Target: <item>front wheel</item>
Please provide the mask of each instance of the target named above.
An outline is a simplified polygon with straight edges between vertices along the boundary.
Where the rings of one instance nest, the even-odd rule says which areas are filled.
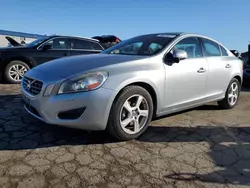
[[[239,98],[241,87],[240,83],[239,82],[236,78],[233,78],[230,83],[227,89],[226,94],[224,99],[220,101],[218,101],[218,104],[221,108],[226,109],[230,109],[236,106],[237,103]]]
[[[114,137],[119,140],[129,140],[134,139],[138,137],[146,130],[150,123],[152,118],[153,112],[153,102],[151,97],[147,90],[139,86],[129,86],[125,88],[117,98],[112,106],[107,127],[107,131]]]
[[[23,76],[30,68],[26,63],[22,61],[14,60],[15,61],[11,61],[5,68],[4,72],[5,80],[10,84],[17,84],[21,82]]]

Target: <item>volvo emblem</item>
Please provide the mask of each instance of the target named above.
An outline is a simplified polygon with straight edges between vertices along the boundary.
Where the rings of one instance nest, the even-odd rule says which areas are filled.
[[[32,81],[28,80],[27,82],[28,82],[26,86],[26,90],[29,91],[31,88],[31,86],[35,81],[36,80]]]
[[[29,91],[31,87],[31,82],[29,80],[26,86],[26,89]]]

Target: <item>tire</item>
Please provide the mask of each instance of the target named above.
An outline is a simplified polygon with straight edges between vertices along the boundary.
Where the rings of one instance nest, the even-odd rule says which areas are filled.
[[[12,61],[8,64],[7,65],[4,70],[4,77],[7,83],[12,84],[17,84],[21,83],[21,77],[22,79],[21,73],[22,75],[26,72],[31,68],[26,64],[26,63],[22,61],[15,60],[13,61]],[[17,69],[21,69],[17,72],[19,72],[18,77],[16,77],[18,79],[14,79],[15,77],[15,75],[13,75],[14,72],[17,73],[15,70],[17,70],[13,67],[15,66],[19,68]]]
[[[237,105],[240,94],[241,89],[241,85],[237,79],[235,78],[233,78],[230,82],[227,89],[226,94],[224,99],[220,101],[218,101],[218,105],[223,109],[231,109],[235,107]],[[236,93],[237,97],[237,98],[234,103],[230,103],[229,95],[231,94],[232,86],[233,85],[235,85],[236,84],[238,89],[237,90],[235,93]]]
[[[152,119],[153,113],[153,102],[151,96],[147,90],[139,86],[131,85],[133,86],[128,86],[124,88],[117,98],[115,100],[111,108],[107,127],[106,129],[111,136],[118,140],[122,141],[135,139],[137,138],[146,130],[150,123]],[[123,107],[126,101],[132,102],[130,101],[135,101],[134,104],[135,103],[139,104],[138,100],[139,98],[143,98],[141,103],[141,106],[139,106],[139,116],[136,112],[136,110],[129,111],[125,110],[128,108]],[[134,116],[132,117],[137,119],[132,120],[132,124],[134,124],[134,122],[138,120],[139,125],[141,121],[141,127],[136,130],[135,125],[131,126],[129,123],[127,127],[122,126],[122,118],[128,117],[132,115],[133,114]],[[141,114],[142,110],[144,110],[144,115]],[[131,128],[131,133],[129,129],[130,126],[135,128]],[[128,107],[134,108],[136,107],[130,107],[135,105],[133,104],[132,105]],[[147,119],[145,115],[146,114],[148,114]],[[145,113],[145,111],[148,111],[148,113]],[[123,114],[128,114],[126,115]]]

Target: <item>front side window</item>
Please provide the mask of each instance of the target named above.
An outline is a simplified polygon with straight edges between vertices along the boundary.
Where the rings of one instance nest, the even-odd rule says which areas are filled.
[[[204,45],[205,52],[207,57],[220,56],[221,56],[221,54],[220,49],[218,44],[208,39],[206,39],[202,38],[202,41]]]
[[[54,39],[53,39],[46,43],[45,45],[50,45],[51,47],[51,49],[68,49],[69,47],[69,43],[67,38],[56,38]]]
[[[174,47],[176,49],[185,50],[187,53],[189,59],[194,58],[201,58],[203,56],[202,53],[201,47],[198,39],[194,37],[189,37],[187,38],[186,38],[177,43]]]
[[[107,54],[113,54],[132,55],[136,55],[149,56],[154,55],[162,51],[175,37],[174,35],[160,34],[152,34],[148,35],[144,35],[132,38],[121,42],[103,51],[102,53]]]

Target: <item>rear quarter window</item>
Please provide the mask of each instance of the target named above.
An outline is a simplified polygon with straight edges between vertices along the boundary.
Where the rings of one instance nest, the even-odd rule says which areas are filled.
[[[100,44],[93,42],[92,41],[92,46],[94,50],[102,51],[103,49],[100,45]]]
[[[222,55],[223,56],[228,56],[227,50],[221,46],[220,47]]]
[[[221,53],[220,48],[218,44],[208,39],[206,39],[202,38],[202,40],[204,47],[205,53],[207,57],[221,56]]]

